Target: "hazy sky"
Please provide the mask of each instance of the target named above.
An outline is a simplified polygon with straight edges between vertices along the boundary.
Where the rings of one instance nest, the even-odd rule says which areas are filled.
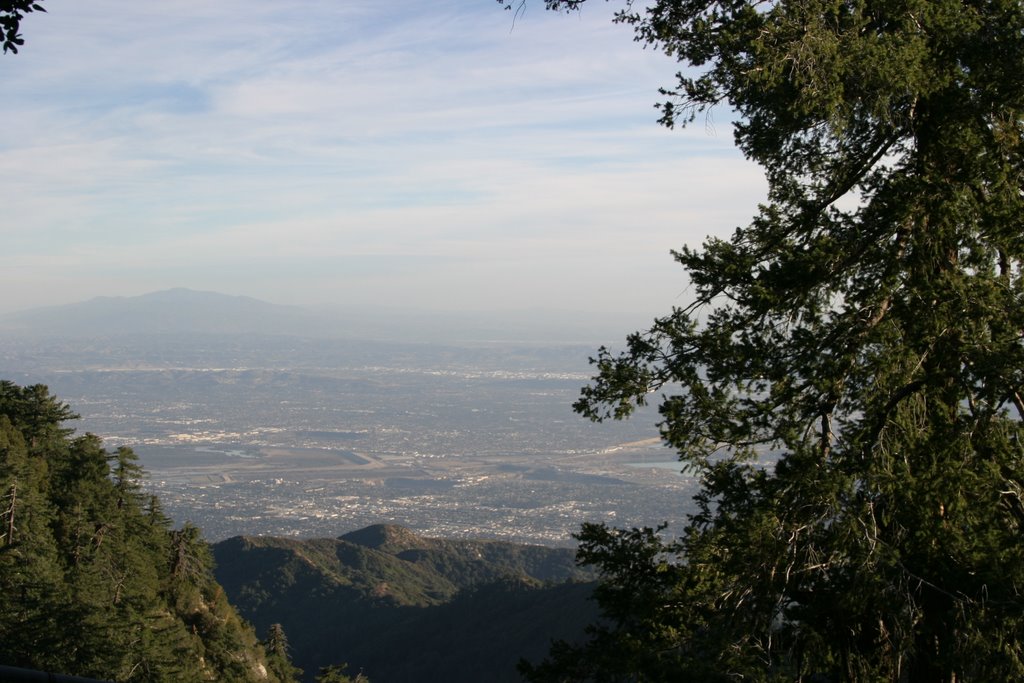
[[[109,295],[133,295],[177,286],[253,296],[277,303],[393,306],[453,310],[557,309],[662,312],[687,300],[687,280],[668,252],[747,222],[764,193],[762,175],[733,149],[728,110],[684,130],[669,131],[656,125],[657,87],[670,84],[677,66],[667,57],[634,43],[629,29],[609,22],[614,4],[595,1],[580,14],[551,14],[536,0],[515,20],[492,0],[300,2],[296,0],[44,0],[48,13],[29,15],[21,27],[26,44],[18,55],[0,55],[4,126],[0,130],[0,312]]]

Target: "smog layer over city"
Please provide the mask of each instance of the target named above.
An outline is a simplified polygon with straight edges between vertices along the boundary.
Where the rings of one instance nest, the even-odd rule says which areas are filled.
[[[221,323],[234,318],[235,332],[198,331],[70,337],[67,329],[47,325],[47,321],[74,318],[76,306],[6,320],[49,330],[47,335],[12,334],[4,343],[0,374],[19,383],[43,382],[82,416],[72,427],[101,436],[109,447],[131,446],[148,472],[147,484],[178,522],[194,521],[212,541],[240,534],[311,537],[332,536],[376,522],[395,522],[433,536],[495,538],[566,546],[582,522],[605,520],[622,526],[649,525],[683,518],[690,482],[658,438],[656,412],[647,411],[627,422],[595,424],[574,414],[571,406],[588,377],[587,356],[595,350],[587,345],[499,342],[426,343],[256,334],[245,326],[270,325],[283,309],[269,306],[250,320],[238,320],[239,298],[179,290],[139,298],[157,318],[185,330],[212,307]],[[114,308],[140,302],[128,299],[113,302]],[[145,329],[146,323],[136,317],[131,327]]]

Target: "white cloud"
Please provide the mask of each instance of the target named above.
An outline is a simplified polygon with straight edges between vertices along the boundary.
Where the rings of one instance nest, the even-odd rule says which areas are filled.
[[[22,26],[28,44],[19,56],[4,58],[8,125],[0,134],[0,180],[6,191],[0,283],[33,294],[16,302],[0,302],[0,311],[103,294],[128,294],[168,286],[193,286],[295,303],[329,301],[333,289],[359,288],[369,299],[431,307],[578,307],[593,299],[586,290],[599,288],[609,309],[633,307],[646,297],[658,307],[680,294],[680,276],[666,251],[746,222],[764,191],[760,174],[733,151],[727,113],[717,127],[668,132],[655,126],[652,104],[676,68],[668,58],[637,47],[624,27],[611,25],[604,9],[568,17],[541,12],[539,2],[515,23],[491,1],[302,3],[261,0],[130,2],[48,0],[47,11]]]

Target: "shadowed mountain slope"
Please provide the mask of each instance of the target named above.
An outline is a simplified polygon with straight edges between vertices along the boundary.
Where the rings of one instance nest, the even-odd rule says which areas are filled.
[[[307,680],[321,665],[347,660],[353,672],[363,669],[375,683],[406,681],[518,681],[514,666],[520,657],[542,656],[552,638],[575,638],[595,613],[588,599],[592,585],[579,582],[591,578],[575,566],[572,551],[492,541],[456,541],[422,538],[400,525],[376,525],[333,539],[296,540],[292,539],[236,537],[214,545],[217,577],[240,612],[263,633],[274,623],[282,624],[292,645],[294,662],[307,671]]]

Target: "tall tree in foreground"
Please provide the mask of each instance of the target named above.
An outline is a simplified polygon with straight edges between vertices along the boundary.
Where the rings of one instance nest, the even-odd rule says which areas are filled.
[[[625,417],[659,391],[663,438],[700,478],[699,509],[676,541],[664,541],[653,531],[584,527],[579,555],[606,574],[599,598],[609,620],[582,647],[556,646],[547,662],[524,669],[531,680],[824,680],[979,681],[1024,679],[1024,455],[1020,441],[1024,376],[1024,230],[1024,4],[1018,0],[656,0],[643,10],[627,3],[617,19],[634,27],[639,41],[659,47],[684,66],[661,109],[664,125],[685,125],[718,104],[737,111],[736,144],[767,173],[769,196],[749,226],[674,255],[692,281],[696,302],[655,321],[649,332],[630,335],[625,353],[598,352],[594,381],[584,389],[575,409],[594,420]],[[582,0],[550,0],[552,9],[576,9]]]

